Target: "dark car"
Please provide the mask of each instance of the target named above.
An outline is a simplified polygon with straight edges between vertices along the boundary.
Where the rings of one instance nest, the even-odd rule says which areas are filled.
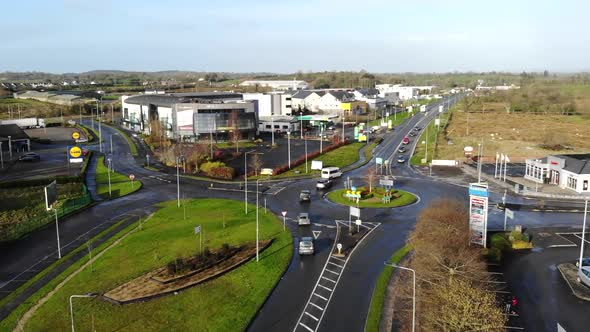
[[[40,161],[40,155],[36,153],[30,152],[24,154],[17,159],[20,161]]]
[[[404,148],[403,146],[399,148],[398,151],[400,153],[405,153],[407,151],[405,147]]]
[[[422,129],[418,126],[417,126],[412,129],[415,131],[419,131]]]
[[[408,135],[411,137],[415,137],[417,134],[414,132],[410,132]]]
[[[311,199],[311,192],[308,190],[302,190],[300,193],[299,198],[300,202],[309,202]]]

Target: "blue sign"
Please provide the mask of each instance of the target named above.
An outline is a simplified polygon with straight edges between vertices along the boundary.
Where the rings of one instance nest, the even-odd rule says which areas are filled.
[[[352,186],[351,189],[353,191],[357,191],[357,188],[354,186]]]
[[[488,197],[488,191],[487,186],[480,186],[471,184],[469,188],[469,195],[473,196]]]

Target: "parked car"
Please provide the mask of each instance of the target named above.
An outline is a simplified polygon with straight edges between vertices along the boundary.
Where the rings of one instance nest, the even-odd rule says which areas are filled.
[[[590,266],[590,258],[583,258],[582,261],[582,266]],[[576,260],[576,264],[575,262],[576,267],[579,267],[579,260]]]
[[[321,179],[317,181],[316,185],[316,189],[320,190],[321,189],[328,189],[332,184],[331,180],[327,179]]]
[[[400,153],[405,153],[407,151],[405,147],[404,148],[403,146],[399,148],[398,151]]]
[[[404,155],[399,155],[397,161],[399,163],[405,163],[406,161],[406,159]]]
[[[305,201],[309,202],[311,199],[311,192],[308,190],[302,190],[300,193],[299,198],[300,202],[304,202]]]
[[[310,225],[311,223],[308,213],[300,213],[298,216],[298,225],[301,226],[306,225]]]
[[[302,237],[299,243],[299,254],[302,255],[313,255],[314,253],[314,245],[313,238],[311,237]]]
[[[588,266],[582,266],[582,268],[578,270],[578,274],[577,279],[578,282],[590,287],[590,267]]]
[[[29,152],[22,155],[17,159],[20,161],[40,161],[40,155],[38,154],[33,152]]]

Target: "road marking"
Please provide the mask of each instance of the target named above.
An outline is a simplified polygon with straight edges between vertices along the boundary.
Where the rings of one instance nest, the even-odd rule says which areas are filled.
[[[582,239],[582,237],[577,234],[581,234],[582,233],[576,233],[576,234],[572,234],[581,240],[585,241],[586,243],[590,243],[590,241],[586,240],[587,239]]]
[[[331,289],[320,284],[318,284],[318,286],[323,288],[331,292],[334,290],[332,289]]]
[[[321,278],[329,281],[335,284],[337,282],[329,278],[322,276],[321,277]]]
[[[308,330],[308,331],[313,332],[315,331],[313,330],[304,324],[300,322],[299,324]]]
[[[340,274],[336,272],[326,269],[325,270],[325,271],[330,272],[336,275],[340,276]]]
[[[343,268],[343,266],[337,264],[332,262],[328,262],[328,263],[336,266],[340,268]]]
[[[331,256],[332,259],[335,259],[340,261],[344,263],[346,263],[346,260],[344,260],[335,256]]]
[[[304,313],[316,321],[319,321],[319,319],[313,315],[307,312]]]
[[[328,299],[323,296],[320,295],[316,293],[314,293],[312,294],[326,301],[328,301]]]
[[[322,311],[324,310],[323,308],[317,305],[312,302],[309,302],[309,304],[310,304],[318,309]]]

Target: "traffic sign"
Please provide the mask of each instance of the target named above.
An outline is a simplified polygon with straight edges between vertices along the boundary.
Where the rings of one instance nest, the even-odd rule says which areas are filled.
[[[78,158],[82,155],[82,151],[81,148],[77,146],[74,146],[70,148],[69,153],[72,159],[73,158]]]
[[[514,212],[511,210],[507,208],[505,208],[505,213],[507,218],[514,219]]]
[[[337,244],[338,254],[340,254],[341,253],[342,245],[343,244],[339,243]]]
[[[283,217],[285,217],[287,215],[287,211],[283,211],[281,212]]]
[[[356,225],[359,226],[363,223],[362,222],[360,219],[357,219],[355,222]]]
[[[321,231],[312,231],[314,238],[315,239],[317,239],[321,233]]]
[[[381,157],[377,157],[376,160],[376,164],[380,165],[383,164],[383,159]]]
[[[80,133],[78,132],[73,132],[72,134],[72,138],[76,140],[80,138]]]
[[[133,180],[135,179],[135,175],[134,174],[130,174],[129,176],[130,180],[134,181]]]
[[[360,218],[360,209],[355,207],[352,207],[351,205],[350,210],[350,215],[353,216],[357,216],[355,217]]]

